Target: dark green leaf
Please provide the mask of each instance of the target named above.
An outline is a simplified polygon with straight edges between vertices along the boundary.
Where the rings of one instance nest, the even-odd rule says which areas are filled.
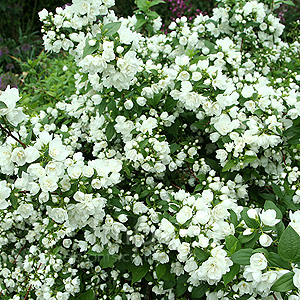
[[[7,109],[8,108],[6,104],[5,103],[0,101],[0,109]]]
[[[296,231],[290,226],[288,226],[282,234],[278,244],[278,253],[281,257],[283,259],[287,261],[294,262],[300,262],[300,237]]]
[[[241,265],[249,265],[250,263],[250,258],[252,254],[253,250],[251,249],[240,249],[231,256],[231,260],[235,263]]]
[[[141,266],[134,266],[131,268],[132,274],[132,284],[139,281],[143,278],[144,278],[147,273],[148,273],[149,269],[149,264],[145,263]]]
[[[165,275],[166,271],[166,269],[167,269],[165,264],[159,264],[158,266],[157,264],[156,271],[156,272],[158,280],[160,280]]]
[[[175,294],[178,297],[182,296],[186,291],[187,289],[187,283],[180,283],[180,284],[178,283],[176,287]]]
[[[249,208],[244,208],[241,214],[242,219],[243,219],[249,228],[259,228],[260,224],[260,222],[256,220],[249,217],[247,213],[247,210],[248,212]]]
[[[91,289],[87,291],[80,295],[80,300],[93,300],[95,299],[95,295],[93,290]]]
[[[200,262],[202,262],[208,259],[210,255],[210,254],[197,247],[195,249],[195,254],[197,258]]]
[[[235,276],[239,273],[240,269],[240,265],[236,264],[234,264],[230,267],[230,271],[227,273],[223,275],[223,279],[225,286],[232,281]]]
[[[115,124],[116,123],[112,122],[108,124],[106,128],[106,132],[105,130],[106,136],[108,141],[112,139],[113,135],[115,134],[115,130],[114,126]]]
[[[273,291],[282,292],[287,292],[294,289],[295,287],[293,283],[293,279],[294,273],[292,272],[288,272],[290,273],[287,273],[282,276],[277,280],[275,282],[271,287],[272,292]]]
[[[268,262],[270,267],[277,267],[286,269],[290,269],[291,268],[290,264],[282,260],[282,259],[278,254],[273,252],[269,252],[268,256],[267,257]]]
[[[230,255],[241,249],[241,244],[238,239],[235,236],[231,235],[230,235],[225,237],[226,248],[228,249]]]
[[[280,187],[277,185],[273,183],[272,182],[272,187],[274,192],[279,199],[282,199],[283,195],[283,193]]]
[[[200,286],[196,287],[193,288],[192,293],[192,297],[198,299],[199,299],[204,296],[209,287],[209,285],[207,284],[201,284]]]

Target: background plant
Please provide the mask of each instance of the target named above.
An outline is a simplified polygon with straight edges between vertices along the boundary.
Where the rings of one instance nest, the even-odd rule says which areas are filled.
[[[299,298],[300,264],[299,119],[299,42],[287,43],[281,39],[284,27],[272,13],[272,2],[221,1],[211,17],[199,15],[191,22],[184,16],[170,23],[168,33],[160,33],[161,19],[153,17],[152,8],[161,1],[140,1],[136,15],[128,18],[118,18],[109,9],[114,1],[77,1],[52,15],[45,9],[38,14],[43,23],[45,49],[58,53],[66,50],[74,62],[68,72],[60,59],[47,73],[43,56],[28,65],[29,74],[23,79],[30,85],[22,100],[17,89],[7,88],[0,96],[1,132],[0,160],[1,172],[0,213],[1,269],[0,273],[1,295],[3,299],[113,299],[275,299],[293,300]],[[49,98],[48,108],[36,107],[35,111],[23,110],[23,101],[29,103],[31,92],[39,102]],[[51,87],[56,75],[66,82],[73,72],[75,81],[70,87]],[[37,78],[41,87],[32,85]]]

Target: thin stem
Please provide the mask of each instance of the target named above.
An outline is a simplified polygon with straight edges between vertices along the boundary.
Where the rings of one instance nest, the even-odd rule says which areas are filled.
[[[16,137],[11,133],[11,131],[3,127],[1,123],[0,125],[0,129],[4,132],[9,136],[16,140],[17,142],[21,144],[24,149],[26,148],[26,145],[22,142]]]
[[[23,246],[19,251],[14,261],[13,260],[13,265],[15,263],[18,257],[22,251],[23,251],[27,244],[27,240],[26,242]]]
[[[198,179],[190,167],[188,162],[186,162],[188,168],[190,172],[196,180],[199,184],[200,183],[199,179]]]
[[[176,185],[172,183],[170,183],[170,184],[180,190],[181,188]]]

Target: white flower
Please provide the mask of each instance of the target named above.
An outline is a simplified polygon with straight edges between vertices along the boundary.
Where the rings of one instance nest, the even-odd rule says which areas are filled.
[[[58,161],[62,161],[66,159],[69,154],[69,153],[66,149],[66,148],[62,143],[61,139],[57,138],[54,138],[49,144],[49,156],[55,160]]]
[[[179,224],[183,224],[188,221],[188,220],[192,218],[193,212],[193,210],[188,206],[183,206],[180,211],[176,214],[176,220],[177,220]]]
[[[256,210],[254,209],[249,209],[247,212],[248,217],[252,219],[258,219],[258,214]]]
[[[269,235],[265,234],[262,234],[259,239],[259,244],[260,242],[261,246],[265,247],[269,247],[272,243],[273,240],[272,239]]]
[[[16,163],[18,164],[16,165],[23,166],[26,162],[26,156],[25,151],[22,147],[18,147],[14,149],[11,156],[11,160]]]
[[[264,270],[267,266],[267,260],[263,253],[254,253],[250,258],[250,265],[251,269],[256,270]]]
[[[39,179],[39,181],[40,185],[43,192],[53,192],[58,188],[57,181],[58,178],[54,176],[44,176]]]
[[[0,181],[0,209],[5,209],[9,206],[9,202],[4,199],[7,199],[10,195],[11,189],[8,187],[6,181],[2,180],[4,181]]]
[[[244,85],[243,89],[242,89],[241,93],[244,98],[250,98],[253,94],[255,92],[254,88],[250,85],[250,86],[248,85]]]
[[[262,212],[260,215],[261,220],[264,225],[272,227],[276,225],[276,224],[280,222],[280,219],[276,219],[276,211],[272,209],[268,209],[268,210]]]
[[[27,163],[31,163],[38,159],[40,156],[40,155],[39,151],[35,148],[31,146],[27,147],[26,147],[25,151],[23,152],[25,152],[26,160]]]
[[[11,154],[12,154],[10,150],[6,147],[0,146],[0,166],[3,166],[9,164],[11,161]]]
[[[295,273],[293,277],[293,282],[297,289],[300,289],[300,269],[296,268],[293,268],[293,272]]]
[[[190,244],[186,242],[183,242],[177,249],[177,250],[179,253],[177,257],[178,257],[179,261],[181,261],[181,262],[186,260],[188,255],[189,255],[190,251]]]
[[[147,212],[148,210],[147,206],[146,206],[141,202],[136,202],[133,206],[133,213],[136,214],[141,214]]]
[[[33,213],[34,209],[32,204],[24,203],[22,204],[18,207],[17,212],[25,219],[30,217]]]
[[[300,212],[299,210],[295,212],[290,211],[289,215],[291,222],[289,224],[298,234],[299,236],[300,234]]]
[[[220,160],[220,162],[224,162],[227,158],[228,154],[226,150],[222,149],[218,149],[217,151],[216,149],[216,158]]]
[[[48,216],[56,222],[58,223],[62,223],[68,219],[68,215],[66,211],[62,208],[55,208],[47,207],[48,212]]]
[[[233,128],[232,127],[232,123],[230,117],[226,114],[222,114],[222,115],[217,118],[216,117],[216,122],[213,124],[216,130],[222,135],[226,135],[231,132]]]
[[[41,21],[45,20],[48,16],[48,11],[44,8],[43,10],[38,13],[40,21]]]
[[[14,88],[10,88],[10,86],[7,86],[6,90],[0,93],[0,102],[4,103],[5,107],[4,108],[0,108],[0,115],[4,116],[5,115],[9,112],[10,112],[15,108],[16,104],[16,103],[20,98],[18,89]]]
[[[10,124],[11,123],[14,126],[16,126],[24,120],[26,120],[25,119],[27,115],[26,115],[22,112],[22,108],[16,108],[12,110],[7,112],[6,117],[6,118]]]

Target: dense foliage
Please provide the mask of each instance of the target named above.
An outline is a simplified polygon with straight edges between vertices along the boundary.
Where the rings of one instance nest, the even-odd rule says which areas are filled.
[[[211,17],[200,14],[189,23],[186,17],[178,18],[168,26],[168,33],[161,33],[162,20],[152,8],[163,1],[137,0],[138,9],[132,17],[117,17],[111,9],[115,0],[73,0],[72,5],[57,9],[55,14],[43,10],[38,14],[43,24],[43,40],[46,51],[55,52],[65,51],[70,55],[43,66],[43,53],[37,60],[29,61],[22,79],[25,85],[21,95],[16,88],[9,87],[0,94],[1,137],[0,156],[0,270],[1,300],[37,299],[41,300],[144,299],[300,299],[300,183],[299,179],[300,75],[300,44],[283,42],[281,37],[284,27],[273,13],[281,2],[230,0],[221,1]]]

